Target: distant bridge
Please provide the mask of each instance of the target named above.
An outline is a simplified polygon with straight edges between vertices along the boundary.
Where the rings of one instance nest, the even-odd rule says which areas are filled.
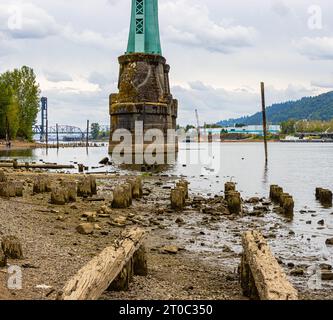
[[[58,128],[58,134],[63,135],[81,135],[83,138],[86,134],[86,130],[82,130],[81,128],[75,126],[65,125],[59,125]],[[40,125],[35,125],[33,128],[33,133],[36,134],[42,134],[42,126]],[[57,134],[57,126],[50,126],[52,127],[48,127],[48,135]],[[111,127],[104,125],[106,126],[100,126],[100,130],[103,131],[109,131]],[[89,131],[90,135],[91,131]]]

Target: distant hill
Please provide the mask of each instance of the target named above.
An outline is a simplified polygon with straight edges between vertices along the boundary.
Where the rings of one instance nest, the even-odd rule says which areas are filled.
[[[267,108],[267,117],[269,122],[273,124],[279,124],[284,121],[291,119],[297,120],[301,120],[305,119],[310,120],[329,120],[333,119],[333,91],[314,97],[306,97],[296,101],[289,101],[284,103],[274,104]],[[217,124],[225,126],[231,126],[237,123],[248,125],[253,125],[262,124],[262,113],[259,112],[251,116],[242,117],[237,119],[232,119],[221,121]]]

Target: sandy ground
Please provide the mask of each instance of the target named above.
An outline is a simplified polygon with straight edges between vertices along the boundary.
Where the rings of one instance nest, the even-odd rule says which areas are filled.
[[[15,175],[15,179],[24,180],[26,185],[24,198],[0,199],[1,208],[0,213],[0,237],[6,235],[16,235],[20,240],[23,246],[24,260],[9,260],[9,265],[16,265],[22,267],[23,285],[22,290],[4,290],[9,276],[4,267],[1,271],[0,278],[2,287],[0,298],[17,299],[54,299],[67,280],[77,272],[82,266],[103,249],[114,242],[125,227],[120,228],[110,225],[110,218],[98,218],[96,223],[102,230],[95,231],[93,235],[81,235],[76,232],[76,226],[83,222],[82,213],[88,211],[98,211],[101,206],[110,202],[112,186],[122,178],[99,181],[99,197],[105,197],[105,202],[90,202],[79,200],[74,205],[56,206],[49,204],[50,194],[32,195],[31,177],[27,175]],[[146,279],[140,278],[133,284],[146,289],[155,288],[148,296],[145,289],[135,293],[132,298],[139,299],[145,297],[151,299],[199,298],[212,299],[241,298],[238,285],[232,270],[222,273],[220,267],[202,264],[199,269],[200,261],[197,256],[185,251],[180,252],[176,255],[165,255],[160,253],[156,247],[157,243],[162,246],[173,242],[164,227],[175,225],[176,213],[165,213],[159,220],[155,220],[157,207],[156,203],[159,202],[159,211],[162,207],[167,208],[168,189],[165,189],[165,195],[159,194],[158,200],[153,193],[153,183],[147,182],[146,197],[134,203],[131,208],[124,210],[113,210],[110,217],[116,217],[120,215],[141,220],[141,226],[150,231],[147,241],[150,274]],[[231,289],[221,290],[221,280]],[[54,176],[53,181],[56,185],[59,176]],[[177,278],[172,270],[178,270]],[[129,219],[128,226],[133,224]],[[226,280],[228,274],[230,279]],[[106,298],[117,298],[112,296]]]
[[[22,141],[16,140],[11,142],[11,146],[10,150],[17,150],[24,149],[35,148],[39,145],[34,142]],[[0,150],[6,150],[8,149],[6,145],[6,141],[2,140],[0,140]]]
[[[7,268],[0,269],[0,299],[54,299],[67,280],[72,276],[95,255],[114,242],[125,228],[138,224],[149,232],[146,242],[149,272],[148,277],[136,277],[127,292],[106,292],[100,299],[201,299],[232,300],[245,299],[242,295],[237,270],[240,259],[240,252],[225,245],[224,239],[228,237],[238,246],[241,240],[241,231],[250,228],[261,228],[262,224],[259,218],[253,222],[239,221],[234,217],[217,215],[209,212],[203,213],[189,205],[182,214],[170,209],[169,204],[170,189],[177,177],[145,177],[144,182],[144,197],[134,202],[130,208],[122,210],[111,209],[109,217],[98,217],[96,222],[98,226],[92,235],[80,235],[75,228],[86,219],[81,217],[83,212],[97,211],[104,205],[109,205],[112,198],[112,187],[127,178],[118,176],[98,177],[98,197],[103,197],[106,201],[90,202],[80,199],[74,204],[59,206],[49,204],[50,194],[32,195],[32,173],[26,174],[10,173],[11,178],[25,182],[24,198],[0,199],[0,237],[7,235],[15,235],[22,241],[24,260],[9,260],[9,265],[16,265],[22,267],[23,285],[22,290],[5,290],[8,277]],[[332,299],[332,291],[307,291],[303,284],[298,288],[302,299]],[[77,179],[76,175],[63,175],[49,174],[53,184],[58,184],[61,179]],[[115,227],[111,222],[119,216],[127,217],[127,224],[121,227]],[[162,249],[167,245],[176,246],[179,250],[177,254],[165,254]],[[218,231],[218,237],[213,239],[210,234]],[[225,229],[218,226],[217,223],[225,225]]]

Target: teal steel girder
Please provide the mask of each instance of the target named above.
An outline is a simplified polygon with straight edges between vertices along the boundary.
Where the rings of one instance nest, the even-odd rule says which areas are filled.
[[[128,44],[127,50],[126,54],[133,53],[144,53],[151,54],[162,55],[160,40],[159,28],[158,11],[158,0],[132,0],[131,20]]]

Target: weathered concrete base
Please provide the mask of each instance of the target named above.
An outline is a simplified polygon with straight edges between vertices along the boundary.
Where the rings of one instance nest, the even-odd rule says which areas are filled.
[[[119,57],[120,70],[118,87],[119,93],[110,95],[110,105],[111,126],[109,152],[113,158],[116,149],[121,140],[113,135],[120,129],[124,129],[131,134],[132,138],[127,146],[127,153],[139,153],[137,146],[141,149],[145,150],[150,145],[152,140],[147,138],[143,139],[146,133],[151,129],[157,129],[162,132],[164,139],[163,144],[156,152],[167,153],[166,140],[167,142],[168,129],[176,129],[176,121],[178,113],[178,102],[172,96],[170,91],[169,76],[170,67],[166,63],[166,59],[159,55],[139,53],[127,54]],[[140,122],[142,125],[138,133],[135,126],[135,122]],[[178,150],[178,143],[170,142],[172,144],[171,148]]]

